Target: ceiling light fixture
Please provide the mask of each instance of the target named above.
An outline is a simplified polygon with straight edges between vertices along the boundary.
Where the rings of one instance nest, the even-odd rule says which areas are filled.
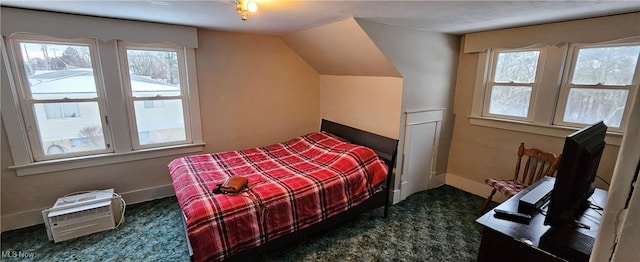
[[[252,0],[236,0],[236,10],[241,16],[242,21],[246,21],[248,18],[249,13],[253,13],[257,11],[257,4]]]

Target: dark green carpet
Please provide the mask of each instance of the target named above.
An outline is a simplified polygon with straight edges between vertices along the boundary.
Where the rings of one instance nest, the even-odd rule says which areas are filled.
[[[391,207],[389,218],[382,218],[382,207],[364,214],[352,222],[270,253],[261,256],[260,261],[475,261],[481,238],[481,226],[475,223],[483,199],[449,186],[444,186],[414,194],[405,200]],[[117,229],[103,232],[56,244],[49,242],[43,225],[1,233],[2,261],[189,261],[180,210],[175,197],[170,197],[129,206],[126,215],[126,222]]]

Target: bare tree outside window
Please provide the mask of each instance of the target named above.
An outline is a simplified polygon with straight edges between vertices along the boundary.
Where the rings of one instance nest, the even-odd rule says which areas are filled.
[[[510,115],[508,116],[526,117],[528,113],[530,98],[531,100],[531,95],[532,87],[506,86],[493,86],[491,94],[491,101],[489,107],[489,111],[491,114]]]
[[[508,83],[512,82],[519,83],[533,83],[535,79],[539,55],[539,51],[525,51],[523,52],[517,52],[499,53],[497,60],[494,81],[498,83]]]
[[[495,67],[493,80],[491,84],[489,104],[488,110],[489,114],[510,116],[524,118],[528,117],[529,106],[533,89],[533,84],[536,78],[536,74],[540,51],[534,51],[501,52],[497,54],[495,61]]]
[[[178,50],[151,50],[137,47],[125,48],[129,67],[131,94],[133,100],[133,109],[136,126],[135,127],[138,134],[138,145],[142,147],[149,147],[159,144],[174,143],[187,140],[187,132],[185,115],[183,109],[185,104],[183,100],[180,78],[180,70],[178,62]]]
[[[620,46],[618,47],[608,47],[588,48],[580,49],[576,60],[572,83],[578,85],[594,85],[598,84],[607,85],[631,85],[638,60],[638,55],[640,51],[640,46]]]
[[[28,94],[32,99],[28,107],[32,112],[42,153],[46,157],[55,154],[77,153],[82,154],[92,151],[107,150],[99,104],[98,93],[91,57],[89,44],[36,41],[18,41],[28,82]],[[79,141],[85,137],[89,138],[93,146],[81,146],[77,143],[72,145],[73,141]],[[93,130],[92,135],[88,136],[86,127],[88,124]],[[49,148],[61,149],[65,150],[49,150]]]
[[[132,50],[127,50],[127,54],[131,76],[140,76],[159,81],[169,85],[178,86],[180,83],[177,58],[176,52],[164,51]]]
[[[64,51],[60,57],[60,60],[64,61],[64,62],[68,67],[77,68],[91,68],[91,62],[88,56],[88,51],[85,49],[80,49],[68,46]],[[87,55],[83,55],[83,53]]]
[[[565,109],[564,121],[569,122],[590,124],[603,120],[607,126],[614,127],[619,127],[621,123],[628,95],[628,90],[610,89],[572,88],[569,93],[568,100]]]
[[[628,86],[632,84],[637,65],[638,57],[640,53],[640,46],[611,46],[607,47],[598,47],[582,48],[578,50],[572,78],[564,113],[563,122],[590,124],[602,120],[610,127],[620,127],[627,102],[629,91]]]

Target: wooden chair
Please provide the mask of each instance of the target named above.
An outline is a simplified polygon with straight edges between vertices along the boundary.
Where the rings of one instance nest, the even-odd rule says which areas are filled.
[[[524,189],[531,184],[539,180],[544,176],[554,176],[561,157],[551,152],[545,152],[536,148],[525,148],[524,143],[521,143],[518,150],[518,158],[515,169],[515,173],[513,179],[499,179],[489,178],[485,180],[485,183],[493,187],[491,194],[487,198],[482,206],[480,213],[484,212],[491,201],[496,191],[499,191],[508,198],[516,194]],[[524,164],[524,168],[520,167]]]

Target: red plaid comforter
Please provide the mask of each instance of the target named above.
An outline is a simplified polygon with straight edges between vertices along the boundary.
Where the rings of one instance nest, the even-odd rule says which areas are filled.
[[[325,132],[316,132],[274,145],[246,150],[189,156],[176,159],[168,164],[177,198],[186,217],[188,235],[196,261],[224,260],[235,253],[261,245],[268,241],[309,226],[348,209],[364,201],[375,192],[386,178],[387,168],[371,149],[348,143]],[[234,175],[248,177],[250,189],[239,195],[212,194],[212,190],[227,178]]]

